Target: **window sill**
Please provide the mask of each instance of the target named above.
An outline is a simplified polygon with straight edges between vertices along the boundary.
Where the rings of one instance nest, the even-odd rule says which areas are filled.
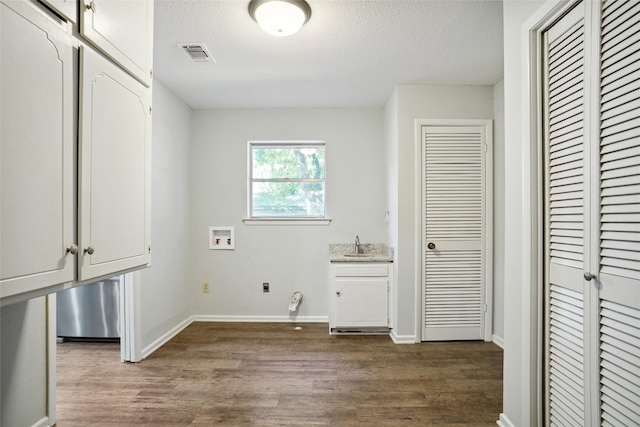
[[[288,219],[280,218],[245,218],[243,221],[245,225],[256,226],[325,226],[330,224],[331,220],[330,218],[286,218]]]

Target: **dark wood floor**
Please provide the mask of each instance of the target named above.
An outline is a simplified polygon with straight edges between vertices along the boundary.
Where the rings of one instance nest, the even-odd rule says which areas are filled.
[[[194,323],[140,364],[120,363],[118,344],[64,342],[58,344],[57,403],[58,427],[81,426],[186,426],[190,425],[259,426],[289,425],[294,426],[494,426],[502,409],[502,350],[492,343],[476,342],[426,343],[411,345],[397,345],[385,336],[329,336],[327,324],[300,324],[303,330],[294,330],[294,324]]]

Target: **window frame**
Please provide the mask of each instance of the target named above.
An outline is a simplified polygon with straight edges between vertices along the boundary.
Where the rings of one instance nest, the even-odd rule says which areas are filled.
[[[243,220],[246,225],[262,225],[266,224],[285,225],[328,225],[331,220],[327,215],[327,182],[326,141],[320,140],[254,140],[248,141],[247,186],[247,217]],[[322,182],[324,185],[324,211],[322,216],[253,216],[253,185],[258,182]],[[324,163],[324,179],[306,178],[299,178],[295,179],[285,178],[280,179],[258,178],[253,178],[253,157],[255,148],[272,148],[276,149],[297,148],[305,148],[307,147],[320,148],[324,150],[325,154]]]

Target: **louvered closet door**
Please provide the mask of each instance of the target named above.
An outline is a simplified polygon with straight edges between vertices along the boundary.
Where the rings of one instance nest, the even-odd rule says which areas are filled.
[[[483,189],[485,188],[484,153],[486,141],[485,128],[481,126],[423,126],[424,178],[424,230],[423,251],[424,259],[423,320],[422,340],[478,340],[484,338],[483,318],[485,308],[484,293],[485,253],[483,249],[485,240],[484,207]]]
[[[597,182],[600,186],[599,208],[600,218],[593,226],[599,231],[599,261],[597,276],[599,312],[600,400],[601,426],[640,425],[640,1],[605,1],[602,12],[601,57],[600,174]]]
[[[547,420],[550,425],[573,426],[640,426],[640,3],[636,0],[589,2],[589,12],[600,18],[600,27],[584,29],[582,4],[575,8],[547,32],[545,137],[546,213],[546,268]],[[585,61],[583,38],[588,43],[599,38],[600,49]],[[583,75],[593,70],[593,80],[597,81],[598,60],[600,68],[600,86],[585,85]],[[599,111],[590,111],[599,102]]]
[[[546,361],[547,425],[583,427],[589,424],[585,409],[586,387],[585,380],[586,356],[585,341],[589,333],[585,328],[585,312],[588,308],[585,299],[585,282],[583,275],[585,260],[585,206],[585,108],[585,63],[584,4],[581,3],[548,30],[545,35],[544,77],[545,91],[544,167],[545,177],[545,257]]]

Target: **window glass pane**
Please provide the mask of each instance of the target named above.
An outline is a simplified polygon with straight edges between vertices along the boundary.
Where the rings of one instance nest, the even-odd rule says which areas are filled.
[[[325,213],[324,202],[325,185],[324,182],[297,182],[254,182],[252,186],[252,217],[324,217]]]
[[[253,147],[252,166],[252,179],[325,179],[324,151],[324,147],[311,146],[309,147],[285,147],[281,148],[261,147]]]

